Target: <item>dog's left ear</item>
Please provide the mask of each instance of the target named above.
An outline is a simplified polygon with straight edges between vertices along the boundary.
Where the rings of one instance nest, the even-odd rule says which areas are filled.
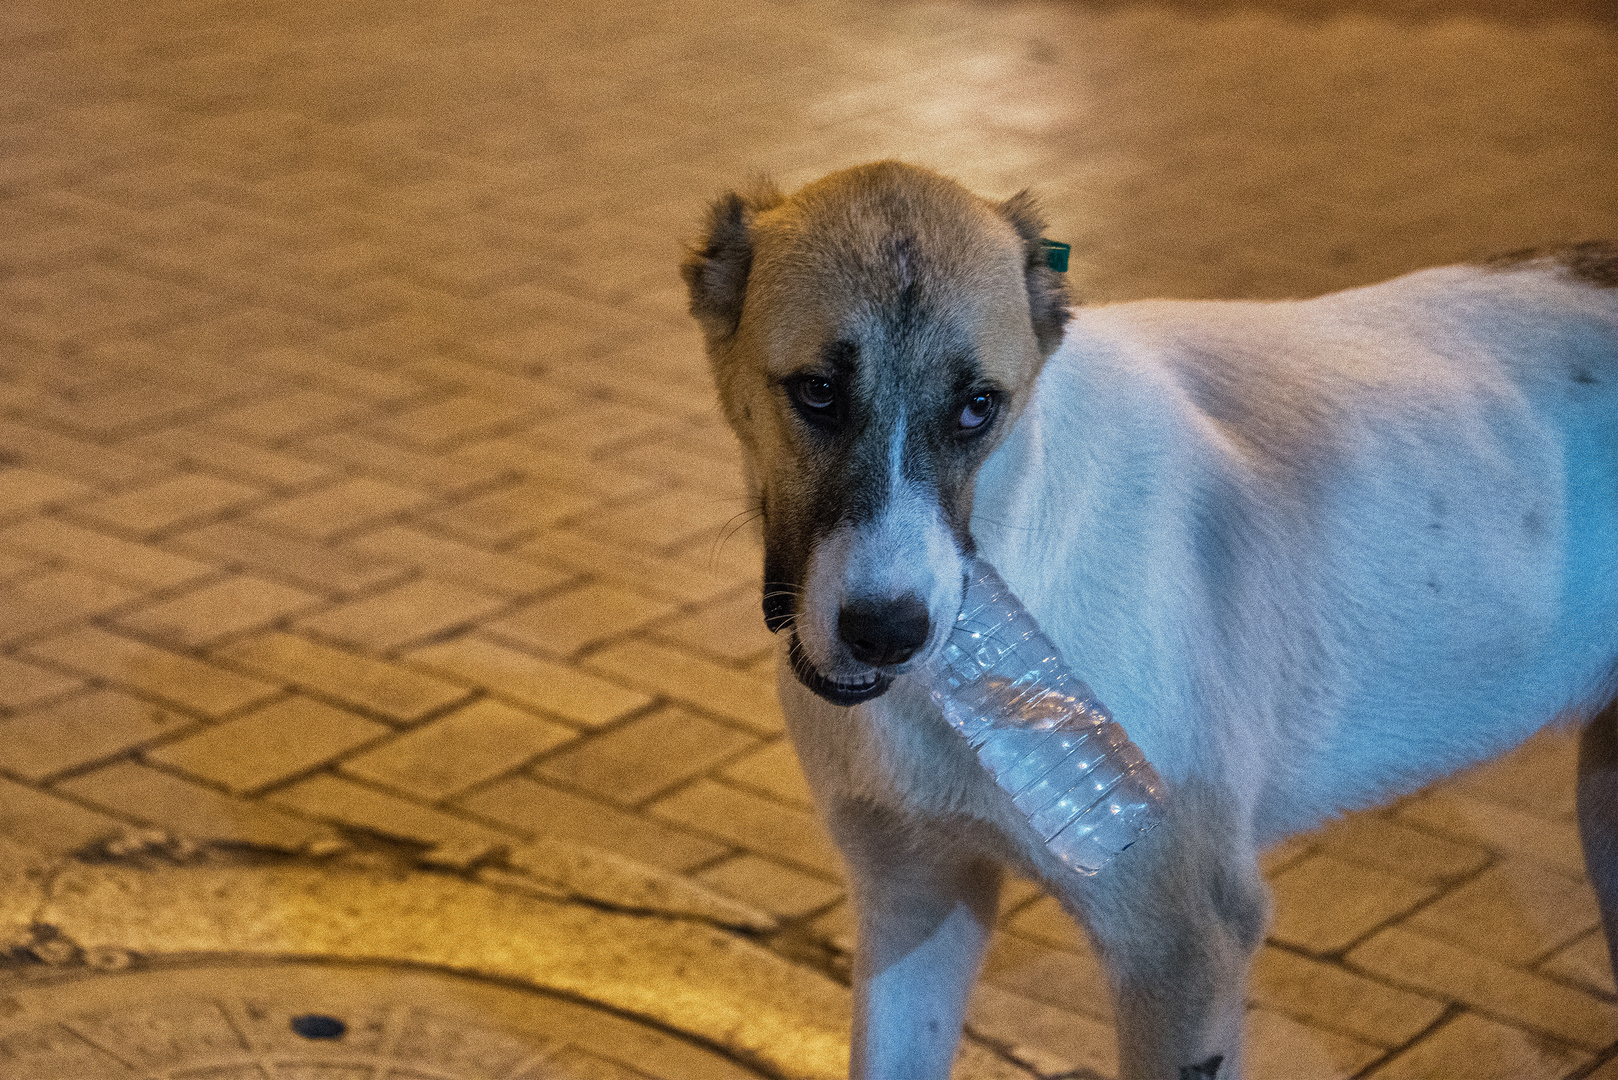
[[[1025,279],[1033,328],[1041,355],[1048,356],[1060,342],[1064,327],[1070,316],[1070,301],[1064,278],[1048,266],[1046,249],[1042,239],[1046,224],[1034,198],[1026,189],[997,205],[996,209],[1013,227],[1023,241],[1025,252]]]
[[[740,321],[753,254],[752,225],[756,214],[779,203],[783,196],[768,181],[760,181],[750,193],[731,192],[717,199],[710,208],[705,240],[690,249],[681,267],[690,295],[690,310],[712,342],[721,340],[734,333]]]

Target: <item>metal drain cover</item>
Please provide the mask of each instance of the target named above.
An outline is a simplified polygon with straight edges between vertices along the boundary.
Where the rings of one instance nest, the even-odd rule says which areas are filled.
[[[50,981],[0,983],[0,1080],[647,1080],[758,1080],[759,1074],[691,1041],[601,1009],[537,992],[442,973],[381,965],[352,966],[317,963],[200,965]]]

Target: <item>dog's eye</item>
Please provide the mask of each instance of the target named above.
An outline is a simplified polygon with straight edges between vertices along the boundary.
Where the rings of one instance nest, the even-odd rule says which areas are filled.
[[[959,427],[964,430],[972,430],[982,428],[994,415],[997,405],[997,397],[992,393],[984,392],[973,395],[964,405],[958,419]]]
[[[792,382],[790,388],[794,400],[802,407],[817,412],[829,411],[835,405],[835,389],[830,380],[807,375]]]

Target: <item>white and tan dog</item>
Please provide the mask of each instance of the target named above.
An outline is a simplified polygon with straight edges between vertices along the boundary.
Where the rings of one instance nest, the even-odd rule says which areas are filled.
[[[967,999],[992,922],[1002,865],[1039,879],[1085,927],[1111,973],[1123,1076],[1156,1080],[1239,1076],[1245,979],[1268,916],[1256,855],[1266,844],[1504,751],[1553,721],[1585,721],[1578,790],[1581,833],[1610,941],[1618,937],[1618,371],[1618,246],[1586,244],[1557,254],[1423,271],[1383,284],[1299,302],[1140,302],[1069,312],[1059,278],[1045,266],[1038,216],[1024,196],[997,205],[922,169],[886,162],[834,174],[786,198],[769,187],[716,202],[707,237],[684,267],[727,417],[739,436],[765,525],[765,617],[784,640],[780,694],[805,772],[848,865],[859,922],[853,1076],[940,1080],[948,1075]],[[928,660],[960,604],[964,556],[975,550],[994,564],[1164,777],[1173,798],[1168,821],[1094,878],[1065,872],[905,672]]]

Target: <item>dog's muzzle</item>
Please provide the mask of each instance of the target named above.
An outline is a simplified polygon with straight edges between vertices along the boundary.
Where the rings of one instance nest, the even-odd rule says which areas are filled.
[[[891,687],[893,676],[880,670],[873,670],[867,681],[845,682],[833,679],[817,669],[804,652],[795,629],[789,626],[789,662],[795,676],[804,686],[823,699],[835,705],[848,707],[879,697]]]

